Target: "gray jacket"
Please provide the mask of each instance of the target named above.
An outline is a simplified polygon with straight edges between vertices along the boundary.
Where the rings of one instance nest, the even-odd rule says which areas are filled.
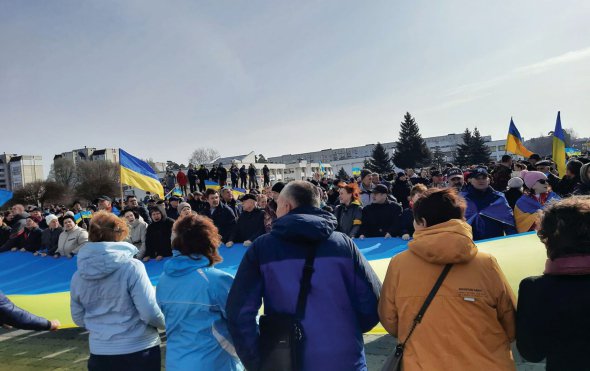
[[[141,259],[144,257],[146,249],[145,243],[147,227],[148,225],[144,220],[140,219],[136,219],[133,223],[129,224],[129,235],[126,241],[134,245],[138,250],[137,258]]]
[[[80,227],[76,226],[70,231],[63,230],[59,237],[58,243],[58,247],[56,252],[62,256],[69,256],[72,254],[77,254],[82,245],[88,241],[88,232]]]
[[[138,253],[137,248],[126,242],[89,242],[80,249],[77,263],[78,269],[71,280],[71,312],[73,320],[78,326],[86,328],[90,333],[89,337],[90,353],[98,355],[114,355],[138,352],[160,344],[157,328],[165,329],[164,317],[156,302],[154,289],[147,274],[144,264],[133,257]]]

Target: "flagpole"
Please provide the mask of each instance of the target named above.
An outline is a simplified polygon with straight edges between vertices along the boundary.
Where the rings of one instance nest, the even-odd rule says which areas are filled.
[[[123,209],[123,203],[124,193],[122,179],[122,169],[121,160],[120,147],[119,150],[119,165],[120,179],[120,183],[121,201],[121,209]]]

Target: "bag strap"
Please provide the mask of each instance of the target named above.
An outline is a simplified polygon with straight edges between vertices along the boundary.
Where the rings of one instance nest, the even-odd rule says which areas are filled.
[[[307,299],[311,286],[311,280],[314,270],[314,263],[316,255],[317,247],[316,245],[312,246],[309,246],[308,249],[303,269],[302,276],[300,283],[300,289],[299,291],[295,315],[296,319],[302,320],[304,318]]]
[[[426,311],[431,303],[442,284],[447,275],[452,267],[453,264],[447,264],[444,268],[430,292],[424,302],[421,308],[415,318],[412,326],[408,335],[403,343],[396,348],[402,347],[401,348],[402,351],[408,341],[413,333],[416,327],[422,320]]]

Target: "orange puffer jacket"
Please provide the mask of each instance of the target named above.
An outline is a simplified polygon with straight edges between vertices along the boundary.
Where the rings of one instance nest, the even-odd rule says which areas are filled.
[[[515,370],[510,350],[510,342],[515,338],[515,296],[493,256],[478,251],[472,240],[471,227],[463,220],[456,219],[416,231],[408,250],[392,258],[382,288],[379,306],[380,319],[387,332],[405,341],[415,317],[446,263],[454,264],[423,318],[406,346],[403,358],[403,371],[422,370]]]

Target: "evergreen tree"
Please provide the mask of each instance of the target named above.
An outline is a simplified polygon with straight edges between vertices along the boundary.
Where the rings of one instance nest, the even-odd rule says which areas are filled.
[[[469,129],[467,127],[463,135],[463,144],[458,145],[456,154],[455,161],[459,166],[464,166],[471,165],[470,161],[470,157],[471,152],[470,151],[472,139],[472,135]]]
[[[342,166],[338,172],[337,177],[337,178],[343,181],[347,181],[351,178],[350,177],[345,170],[344,170]]]
[[[491,152],[489,148],[485,143],[481,136],[479,131],[476,126],[473,132],[470,145],[470,160],[471,164],[486,164],[490,161]]]
[[[432,165],[437,167],[438,169],[442,168],[445,162],[445,156],[443,152],[441,151],[439,146],[436,146],[433,155]]]
[[[401,125],[398,141],[396,143],[396,150],[393,156],[393,161],[395,165],[401,168],[414,168],[426,165],[430,163],[432,155],[425,142],[419,132],[419,128],[414,118],[407,112]]]
[[[373,149],[372,156],[369,160],[365,162],[367,169],[377,173],[382,174],[391,173],[393,170],[391,159],[389,155],[381,144],[377,143]]]

